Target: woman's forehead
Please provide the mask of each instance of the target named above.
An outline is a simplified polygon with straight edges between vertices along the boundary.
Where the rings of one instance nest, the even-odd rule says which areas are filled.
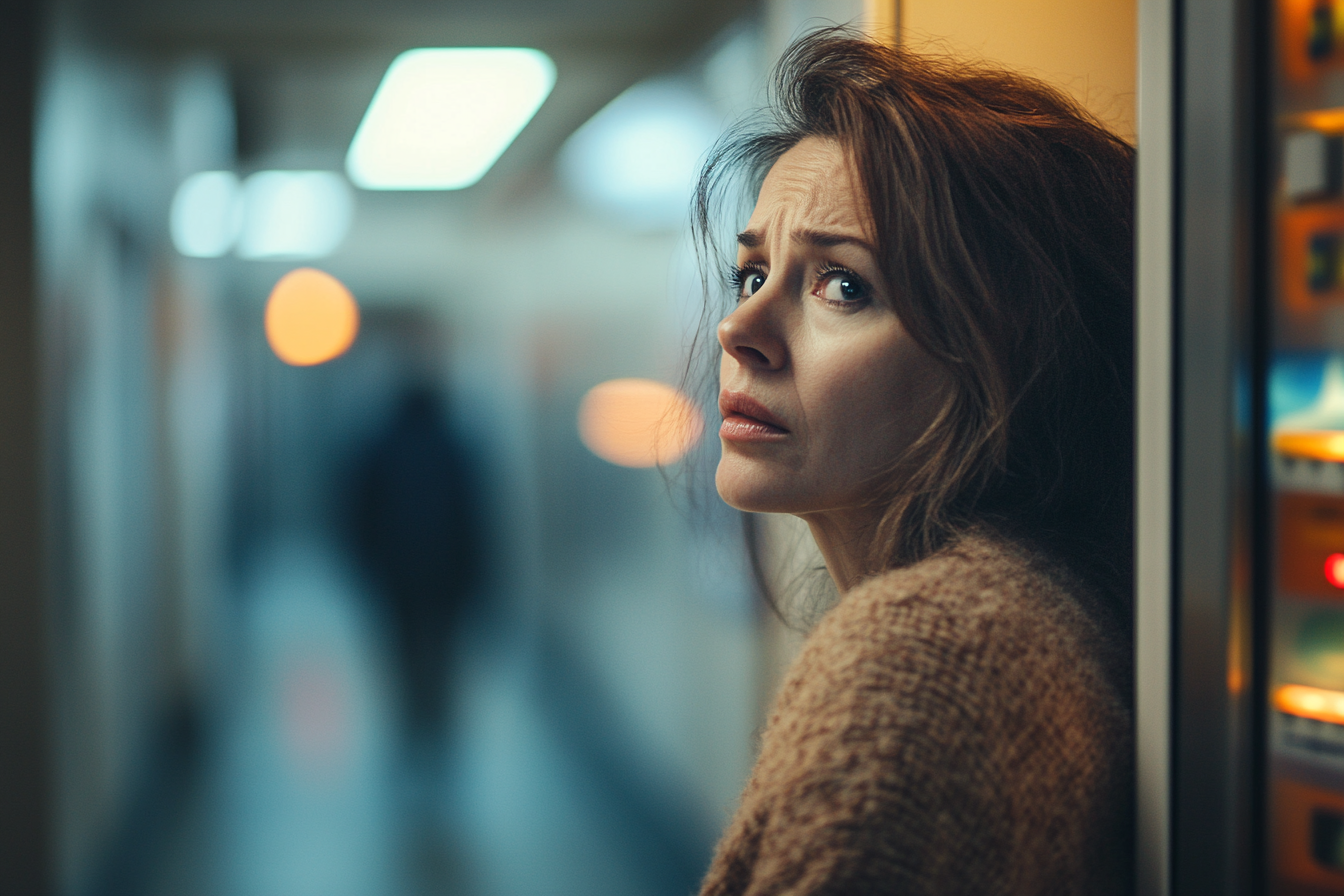
[[[803,229],[845,233],[862,238],[868,237],[866,198],[861,191],[854,167],[840,144],[827,138],[808,137],[787,151],[771,168],[764,181],[747,230],[764,238],[784,236],[786,232]]]

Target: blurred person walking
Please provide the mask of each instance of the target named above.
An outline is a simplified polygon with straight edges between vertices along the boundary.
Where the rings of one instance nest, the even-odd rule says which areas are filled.
[[[349,528],[356,556],[391,624],[400,676],[404,746],[413,771],[428,772],[443,750],[450,727],[450,638],[462,619],[480,579],[482,546],[477,477],[469,456],[446,422],[443,397],[431,386],[420,384],[403,389],[388,425],[367,444],[356,461]]]

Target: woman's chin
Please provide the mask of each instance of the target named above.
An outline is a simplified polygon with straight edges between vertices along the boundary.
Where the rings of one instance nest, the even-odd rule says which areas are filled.
[[[782,484],[773,476],[764,476],[760,470],[741,469],[742,463],[725,457],[721,460],[716,473],[716,487],[723,501],[736,509],[749,512],[774,513],[795,513],[794,502],[789,500],[789,495],[783,494]]]

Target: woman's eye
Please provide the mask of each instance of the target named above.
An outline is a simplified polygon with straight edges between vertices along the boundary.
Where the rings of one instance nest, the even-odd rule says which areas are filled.
[[[868,297],[869,292],[866,283],[852,273],[844,271],[836,271],[826,275],[817,293],[820,297],[829,301],[838,302],[854,302]]]
[[[746,298],[752,296],[764,285],[766,278],[762,272],[750,269],[738,269],[735,277],[739,298]]]

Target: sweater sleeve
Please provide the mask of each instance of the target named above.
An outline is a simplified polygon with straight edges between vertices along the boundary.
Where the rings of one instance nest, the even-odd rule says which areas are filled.
[[[876,581],[851,593],[818,625],[781,689],[753,774],[704,884],[702,896],[813,896],[817,894],[1052,894],[1121,892],[1127,885],[1128,716],[1075,631],[1083,623],[1067,601],[1040,600],[1027,592],[1040,583],[1011,569],[966,571],[955,566],[912,581]]]

